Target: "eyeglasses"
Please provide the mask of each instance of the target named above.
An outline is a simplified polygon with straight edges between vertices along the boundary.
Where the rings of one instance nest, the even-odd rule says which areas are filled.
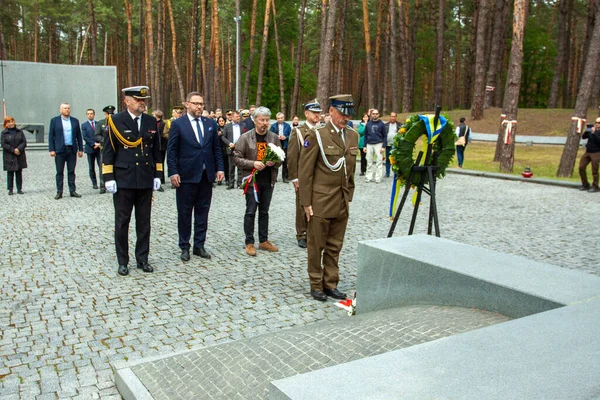
[[[202,102],[188,102],[188,103],[193,105],[196,106],[202,106],[205,104]]]

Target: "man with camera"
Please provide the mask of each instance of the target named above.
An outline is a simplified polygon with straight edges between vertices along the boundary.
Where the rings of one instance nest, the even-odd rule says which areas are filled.
[[[595,121],[595,125],[589,124],[582,136],[583,139],[588,139],[586,146],[586,150],[580,160],[579,167],[579,172],[581,179],[582,185],[579,189],[583,191],[586,190],[591,193],[599,192],[600,190],[598,186],[599,182],[600,150],[600,116]],[[586,168],[590,162],[592,165],[592,174],[593,180],[591,189],[587,178]]]

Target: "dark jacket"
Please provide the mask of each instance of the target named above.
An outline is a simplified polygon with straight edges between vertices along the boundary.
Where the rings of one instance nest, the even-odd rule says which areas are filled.
[[[465,144],[464,146],[466,147],[470,140],[471,128],[466,125],[467,124],[461,123],[457,128],[457,136],[460,137],[465,136]]]
[[[255,128],[255,126],[254,122],[250,116],[242,121],[244,128],[242,131],[242,133],[244,133],[249,131]]]
[[[232,150],[229,148],[229,144],[233,142],[234,136],[233,127],[233,123],[227,123],[224,128],[223,134],[221,137],[222,147],[226,149],[228,155],[232,154]],[[240,121],[238,124],[240,128],[240,139],[245,130],[243,123]]]
[[[126,142],[131,144],[141,138],[141,144],[134,146],[122,143],[115,132],[109,127],[108,139],[105,144],[102,155],[102,170],[105,182],[112,180],[116,181],[118,189],[153,189],[154,178],[162,177],[163,166],[160,156],[160,140],[157,130],[156,118],[147,114],[141,114],[141,127],[139,131],[135,122],[126,110],[111,117],[115,127]]]
[[[383,121],[379,120],[375,121],[369,120],[366,125],[364,136],[365,140],[364,141],[365,145],[368,144],[375,144],[382,143],[385,148],[387,144],[387,130]]]
[[[256,135],[256,131],[253,129],[240,136],[240,138],[236,144],[233,154],[234,154],[234,163],[239,169],[239,173],[244,177],[249,175],[253,169],[257,156]],[[267,143],[272,143],[280,147],[280,141],[277,135],[267,130],[266,135],[266,139]],[[281,162],[277,162],[271,169],[271,187],[275,184],[278,172],[278,168],[281,164]]]
[[[25,150],[27,143],[23,131],[17,128],[15,133],[10,133],[8,129],[3,130],[1,134],[1,145],[3,149],[3,163],[5,171],[17,171],[26,168],[27,164]],[[19,150],[20,154],[18,155],[14,154],[15,147]]]
[[[590,129],[585,131],[582,136],[583,139],[588,139],[588,141],[586,145],[586,152],[589,153],[595,153],[600,152],[600,130],[596,130],[593,134]]]
[[[286,139],[282,142],[282,147],[283,149],[287,149],[290,135],[291,133],[291,126],[285,122],[283,124],[283,135],[284,135]],[[277,121],[270,126],[270,131],[276,134],[277,135],[279,135],[279,129]]]
[[[49,152],[63,153],[66,151],[64,139],[64,135],[61,117],[60,115],[51,119],[49,129],[49,135],[48,139],[49,143]],[[83,144],[82,135],[79,122],[76,118],[70,117],[72,130],[72,146],[77,149],[78,152],[83,152]]]
[[[93,129],[90,121],[86,120],[85,122],[81,124],[82,136],[85,143],[84,152],[87,154],[92,154],[96,152],[96,149],[94,149],[94,144],[96,143],[95,134],[95,129]],[[94,121],[95,125],[97,126],[99,122]]]
[[[202,146],[197,140],[188,115],[184,115],[171,123],[169,134],[167,157],[167,161],[169,176],[175,175],[179,175],[182,183],[200,183],[203,173],[203,165],[206,169],[206,176],[210,182],[215,180],[216,172],[220,171],[224,172],[224,165],[219,136],[218,135],[216,122],[210,118],[200,117],[203,125],[203,133]]]

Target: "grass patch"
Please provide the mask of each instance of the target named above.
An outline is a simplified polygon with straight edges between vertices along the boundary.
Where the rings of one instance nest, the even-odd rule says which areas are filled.
[[[515,158],[513,172],[514,175],[520,175],[527,165],[534,173],[533,177],[544,178],[557,179],[576,182],[580,181],[577,169],[579,159],[583,154],[585,150],[582,148],[579,149],[573,175],[571,178],[557,178],[556,174],[564,146],[540,145],[528,146],[524,144],[515,144]],[[491,172],[500,172],[499,167],[499,163],[493,161],[495,149],[495,143],[481,142],[470,142],[466,148],[463,168],[467,169]],[[449,167],[458,167],[456,156]]]

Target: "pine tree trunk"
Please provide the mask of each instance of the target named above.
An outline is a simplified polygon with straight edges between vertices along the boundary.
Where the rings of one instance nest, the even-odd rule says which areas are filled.
[[[585,64],[584,71],[576,101],[574,113],[574,117],[585,119],[587,115],[588,108],[593,89],[594,81],[598,71],[598,65],[600,61],[600,29],[595,29],[592,37],[590,43],[587,62]],[[569,129],[569,133],[567,139],[561,158],[557,173],[557,177],[570,177],[573,172],[580,140],[580,135],[586,127],[582,127],[581,132],[577,132],[577,121],[572,121]],[[596,20],[600,21],[600,7],[597,8],[596,15]]]
[[[152,98],[150,100],[148,107],[153,109],[160,108],[156,93],[158,85],[157,76],[155,72],[155,64],[154,41],[153,21],[152,12],[152,0],[146,0],[146,27],[147,33],[146,37],[147,47],[147,51],[146,58],[148,62],[149,72],[150,76],[149,83],[151,87]]]
[[[246,71],[244,82],[244,87],[242,97],[242,104],[244,108],[249,106],[248,102],[249,96],[250,79],[252,67],[256,50],[254,46],[254,42],[256,33],[256,27],[257,11],[258,7],[257,0],[253,0],[253,5],[251,21],[251,26],[250,39],[249,48],[250,46],[248,62],[246,64]]]
[[[472,104],[473,78],[475,70],[476,60],[475,56],[476,50],[477,29],[479,17],[479,2],[475,2],[475,9],[472,22],[470,41],[469,48],[465,57],[464,69],[463,100],[463,107],[471,109]]]
[[[507,89],[505,93],[503,107],[503,112],[506,116],[505,122],[517,121],[519,95],[521,82],[523,55],[523,39],[525,28],[527,14],[528,0],[515,0],[514,5],[512,45],[507,78]],[[517,125],[513,122],[509,144],[501,144],[500,159],[500,171],[505,172],[512,172],[514,161],[514,145],[516,140],[517,130]],[[499,135],[502,135],[508,128],[509,124],[501,124]]]
[[[89,0],[90,12],[90,17],[91,31],[90,40],[92,61],[92,65],[98,65],[97,44],[97,27],[95,18],[95,14],[93,0]]]
[[[201,63],[202,75],[202,92],[205,97],[208,96],[207,66],[205,53],[206,33],[206,0],[201,0],[201,12],[200,35],[200,48],[199,50]]]
[[[565,57],[565,51],[566,43],[569,38],[565,35],[567,23],[567,0],[560,0],[560,2],[557,6],[559,15],[558,22],[558,49],[555,63],[555,67],[548,103],[548,108],[557,108],[560,82],[563,75],[563,69],[565,65],[564,61]]]
[[[300,11],[299,24],[299,28],[298,47],[296,53],[295,70],[295,74],[294,85],[290,108],[291,114],[297,113],[298,109],[299,84],[300,80],[303,48],[304,30],[305,16],[306,6],[307,0],[302,0],[302,3]]]
[[[478,120],[483,118],[484,110],[485,87],[486,69],[485,49],[487,24],[488,4],[488,0],[479,0],[479,11],[477,28],[476,51],[475,82],[473,96],[473,102],[471,110],[471,119]]]
[[[133,86],[133,51],[132,14],[132,3],[128,0],[124,0],[125,9],[127,18],[127,73],[128,79],[127,86]]]
[[[262,46],[261,51],[259,69],[257,83],[257,88],[256,105],[259,106],[261,105],[262,97],[262,87],[263,83],[264,71],[266,59],[266,52],[268,44],[268,39],[270,16],[270,4],[272,0],[266,0],[265,11]]]
[[[195,90],[196,86],[196,65],[198,45],[197,35],[198,23],[198,0],[193,0],[190,18],[190,25],[189,48],[188,47],[189,55],[189,63],[187,73],[187,87],[189,91]]]
[[[346,26],[347,6],[348,0],[343,0],[342,7],[340,14],[339,32],[339,37],[337,40],[338,45],[337,48],[337,57],[336,61],[337,63],[335,73],[334,72],[335,85],[332,91],[337,94],[342,93],[343,81],[346,74],[346,70],[344,62],[344,54],[346,42],[345,36],[346,32]]]
[[[371,41],[370,34],[369,21],[368,0],[362,0],[363,10],[363,28],[365,43],[365,48],[367,68],[367,81],[368,91],[367,108],[372,108],[375,106],[374,91],[374,84],[373,67],[371,59]]]
[[[562,33],[558,33],[565,36],[565,55],[563,61],[563,67],[562,74],[563,72],[562,101],[562,108],[572,108],[570,92],[571,88],[570,83],[571,61],[571,52],[572,28],[573,0],[567,0],[566,8],[566,30]]]
[[[373,82],[374,86],[373,91],[374,93],[375,107],[379,109],[383,112],[382,99],[382,92],[380,84],[382,81],[381,76],[385,74],[382,73],[381,54],[381,42],[384,37],[382,33],[383,21],[383,6],[384,0],[379,0],[378,6],[376,32],[375,40],[374,69],[375,78]]]
[[[213,61],[214,59],[214,80],[215,88],[213,92],[214,96],[213,103],[215,108],[222,108],[222,103],[221,94],[222,90],[221,81],[221,52],[219,36],[218,7],[218,0],[212,0],[212,27],[214,30],[211,39],[213,42],[212,48],[214,49]]]
[[[462,25],[463,27],[461,16],[461,2],[462,1],[458,0],[457,5],[457,35],[456,33],[457,48],[455,58],[455,64],[454,87],[454,102],[453,107],[459,107],[461,104],[461,76],[461,68],[462,52],[461,48],[462,38]]]
[[[322,60],[319,69],[317,83],[317,97],[322,107],[328,104],[328,99],[331,95],[330,84],[330,75],[332,56],[335,34],[336,14],[339,0],[330,0],[329,5],[329,9],[327,12],[327,25],[325,37],[325,47],[321,48]]]
[[[273,13],[274,30],[276,47],[278,64],[279,79],[280,93],[280,111],[286,114],[285,93],[285,89],[284,84],[282,63],[280,47],[278,33],[277,23],[276,19],[277,17],[275,5],[275,0],[272,0],[271,4]]]
[[[395,0],[390,0],[389,8],[390,16],[390,27],[391,31],[390,44],[390,53],[391,83],[392,86],[391,91],[391,110],[394,112],[398,112],[399,88],[398,70],[397,33],[398,25],[396,21],[397,17],[396,4]]]
[[[158,18],[157,19],[157,44],[156,49],[155,86],[154,92],[156,97],[157,107],[165,112],[165,120],[171,113],[167,111],[164,99],[164,79],[161,78],[165,76],[164,63],[163,64],[164,56],[164,25],[163,21],[164,15],[164,0],[158,0],[157,11]]]
[[[435,105],[441,105],[443,96],[443,72],[444,64],[443,66],[444,47],[445,17],[445,0],[439,0],[438,18],[437,27],[437,38],[436,69],[434,79],[434,101]]]
[[[138,15],[139,17],[138,26],[137,61],[137,76],[136,80],[138,85],[142,84],[144,80],[143,73],[143,60],[145,55],[142,50],[143,50],[145,37],[144,32],[144,27],[145,21],[143,9],[144,9],[144,0],[139,0],[139,11]]]
[[[486,80],[486,85],[495,88],[501,66],[502,55],[504,50],[504,45],[505,13],[504,9],[506,5],[505,0],[496,0],[495,3],[493,18],[492,41],[489,59],[489,63]],[[496,105],[495,100],[495,92],[486,90],[484,108],[488,108]]]
[[[320,6],[321,14],[321,26],[320,35],[319,58],[319,64],[318,68],[320,69],[322,64],[323,64],[323,60],[324,50],[326,46],[326,42],[325,40],[327,28],[327,0],[321,0],[321,8]]]
[[[171,32],[172,48],[172,53],[173,65],[176,75],[179,92],[179,96],[178,103],[182,103],[185,99],[184,88],[182,78],[177,59],[177,40],[173,12],[171,2],[171,0],[166,0],[166,5],[167,11],[170,21]]]

